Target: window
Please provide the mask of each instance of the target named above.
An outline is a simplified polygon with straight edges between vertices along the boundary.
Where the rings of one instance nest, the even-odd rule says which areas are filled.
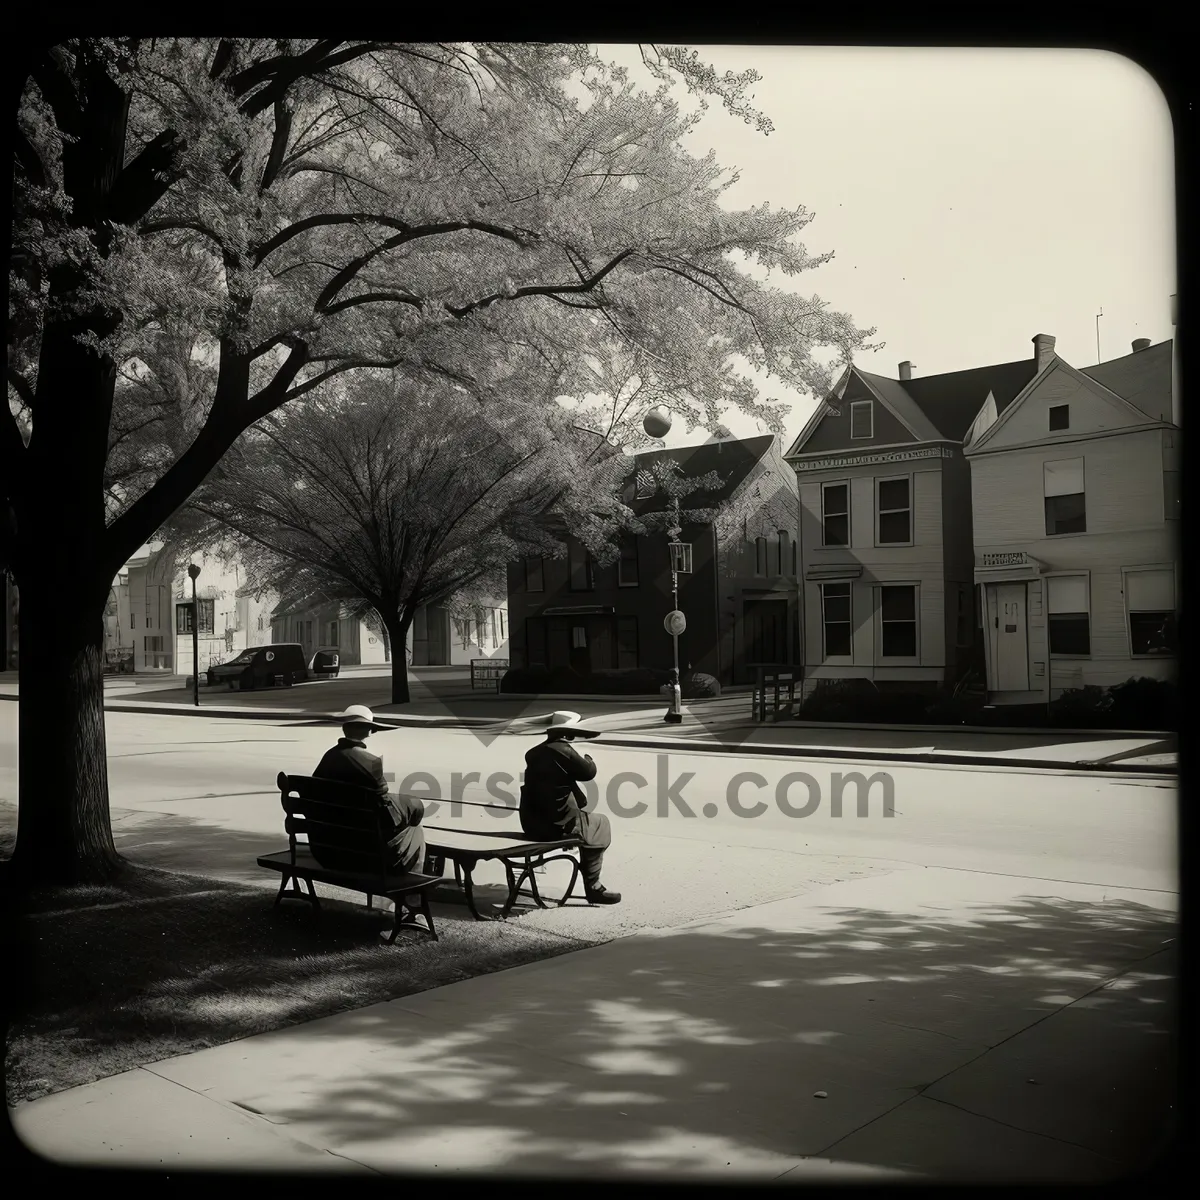
[[[145,620],[146,624],[146,628],[153,628],[153,621],[151,616],[147,613]]]
[[[260,615],[257,619],[257,630],[261,633],[264,629],[264,618]]]
[[[1069,405],[1064,405],[1049,406],[1048,413],[1048,427],[1050,432],[1069,430]]]
[[[144,639],[145,646],[144,646],[146,653],[164,653],[164,648],[163,644],[164,640],[162,635],[157,635],[151,636],[147,635]]]
[[[178,604],[176,610],[176,628],[179,634],[190,634],[192,631],[192,609],[190,604]]]
[[[885,586],[880,588],[881,640],[881,656],[913,658],[917,656],[917,620],[916,587],[911,585],[898,586]]]
[[[657,489],[657,484],[653,475],[649,470],[641,469],[636,472],[636,499],[647,499],[653,497]]]
[[[543,563],[542,556],[525,558],[525,570],[526,590],[530,592],[542,592],[544,588]]]
[[[336,648],[339,644],[339,621],[332,621],[329,623],[328,636],[328,645]]]
[[[637,617],[619,617],[617,621],[617,663],[618,669],[634,668],[638,666],[637,623]]]
[[[849,486],[846,482],[837,484],[823,484],[822,489],[822,512],[823,546],[849,546]]]
[[[1164,515],[1166,520],[1179,520],[1181,509],[1180,474],[1179,470],[1164,470],[1163,474],[1164,486]]]
[[[1130,635],[1131,654],[1136,656],[1174,655],[1178,650],[1174,595],[1174,570],[1167,568],[1126,572],[1124,583]]]
[[[785,530],[778,530],[778,576],[786,576],[791,562],[790,543],[790,534]]]
[[[1089,588],[1087,575],[1048,576],[1048,613],[1049,647],[1051,654],[1089,656],[1090,649]]]
[[[973,614],[970,592],[970,586],[966,584],[957,584],[956,636],[956,646],[965,647],[972,645],[971,626],[971,618]]]
[[[755,542],[755,576],[764,577],[768,574],[768,546],[766,537],[756,537]]]
[[[589,591],[593,589],[593,564],[590,554],[582,545],[572,540],[568,549],[570,589],[574,591]]]
[[[639,583],[639,570],[637,541],[635,537],[629,537],[622,540],[618,565],[618,587],[636,587]]]
[[[793,542],[792,547],[792,551],[791,572],[793,576],[798,576],[798,543]]]
[[[911,479],[906,477],[897,479],[881,480],[877,482],[877,496],[878,518],[877,541],[879,545],[900,544],[912,544],[911,521]]]
[[[1086,532],[1086,514],[1083,458],[1044,462],[1045,529],[1047,535],[1082,533]]]
[[[850,404],[850,415],[851,439],[870,439],[873,435],[873,401],[856,401]]]
[[[850,657],[852,653],[851,646],[851,584],[822,584],[823,657],[827,659],[833,657]]]
[[[131,611],[131,622],[130,626],[132,630],[136,628],[136,618],[135,614]]]

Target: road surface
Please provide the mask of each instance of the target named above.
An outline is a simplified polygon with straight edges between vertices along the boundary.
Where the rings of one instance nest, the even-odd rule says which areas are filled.
[[[618,887],[623,867],[654,848],[719,864],[724,854],[739,872],[754,873],[757,850],[765,870],[786,880],[789,856],[817,856],[988,872],[1026,878],[1171,892],[1177,889],[1175,783],[1168,778],[862,763],[700,752],[663,752],[605,745],[602,739],[588,747],[600,766],[598,803],[614,822],[614,843],[606,873]],[[282,814],[274,785],[277,772],[308,773],[338,734],[326,725],[109,712],[107,719],[110,794],[115,826],[138,821],[164,843],[178,840],[171,827],[228,835],[227,844],[252,866],[254,854],[276,849],[282,835]],[[371,743],[400,788],[461,803],[432,809],[425,823],[476,828],[516,828],[515,811],[500,819],[477,804],[514,804],[524,754],[538,738],[505,734],[486,746],[466,730],[404,728],[375,735]],[[0,703],[0,803],[17,803],[17,703]],[[836,815],[837,778],[855,772],[877,777],[861,815],[856,784],[849,782]],[[890,781],[892,814],[886,813],[885,793]]]

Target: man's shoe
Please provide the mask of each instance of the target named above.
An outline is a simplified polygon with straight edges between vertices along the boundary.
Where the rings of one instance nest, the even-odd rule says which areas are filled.
[[[620,893],[609,891],[602,886],[599,886],[593,890],[586,891],[586,898],[589,904],[617,904],[621,902],[621,897]]]

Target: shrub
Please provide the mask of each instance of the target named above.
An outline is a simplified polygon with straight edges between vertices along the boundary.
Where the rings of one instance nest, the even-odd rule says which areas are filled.
[[[686,675],[681,679],[681,690],[683,698],[694,699],[719,697],[721,693],[721,685],[716,678],[708,674],[700,672],[694,672]]]
[[[1143,677],[1131,679],[1111,689],[1112,703],[1109,711],[1115,728],[1142,729],[1154,731],[1178,731],[1178,692],[1174,682]]]

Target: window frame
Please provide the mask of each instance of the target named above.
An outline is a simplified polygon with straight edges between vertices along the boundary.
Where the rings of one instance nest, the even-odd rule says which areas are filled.
[[[873,585],[873,591],[877,593],[875,599],[877,648],[875,658],[878,665],[919,665],[921,654],[921,588],[919,582],[899,580],[894,582],[882,583]],[[912,592],[913,604],[913,618],[902,621],[885,621],[883,614],[883,600],[882,591],[886,589],[907,589]],[[885,624],[909,624],[913,625],[913,654],[884,654],[883,634]]]
[[[1179,603],[1178,573],[1174,562],[1133,567],[1122,567],[1121,572],[1125,630],[1131,659],[1144,660],[1174,659],[1179,656],[1177,622]],[[1131,609],[1129,602],[1128,576],[1150,572],[1165,572],[1171,575],[1172,610]],[[1136,615],[1152,615],[1162,614],[1166,619],[1176,623],[1176,650],[1139,652],[1134,649],[1132,618]]]
[[[1074,456],[1069,458],[1043,460],[1043,507],[1045,537],[1060,537],[1079,536],[1087,533],[1086,468],[1086,456]],[[1046,495],[1046,467],[1055,463],[1077,462],[1081,463],[1082,492],[1062,493],[1052,496]],[[1077,497],[1082,498],[1083,504],[1082,522],[1084,527],[1076,530],[1052,531],[1049,508],[1052,501]]]
[[[874,400],[867,399],[849,402],[848,409],[850,436],[851,440],[871,440],[874,436]],[[854,417],[855,409],[867,408],[869,416],[869,433],[855,435],[854,430]]]
[[[619,588],[635,588],[640,586],[640,559],[638,541],[636,535],[622,540],[619,550],[617,562],[617,583]],[[632,580],[625,578],[625,568],[628,562],[633,563]]]
[[[544,577],[545,569],[544,556],[538,555],[524,557],[523,563],[525,591],[529,593],[545,593],[545,581]],[[530,572],[530,564],[536,561],[537,587],[532,584]]]
[[[568,545],[567,565],[568,569],[568,591],[575,593],[583,593],[595,591],[595,581],[594,562],[591,555],[586,547],[572,539]],[[576,555],[582,555],[582,564],[586,579],[583,586],[577,586],[575,569],[576,565]]]
[[[821,486],[820,522],[822,539],[821,544],[823,548],[850,548],[852,544],[852,524],[851,513],[852,495],[851,480],[846,478],[839,480],[822,481]],[[825,501],[826,489],[835,487],[845,487],[846,508],[844,513],[827,514]],[[844,516],[846,523],[846,540],[844,543],[827,541],[827,520],[830,515],[839,518]]]
[[[852,582],[819,582],[821,633],[822,662],[826,664],[839,665],[851,665],[853,661],[854,643],[854,590]],[[847,599],[847,619],[843,621],[839,620],[833,623],[839,625],[844,624],[848,625],[849,653],[831,655],[828,651],[828,639],[827,634],[829,623],[826,610],[828,598],[827,589],[831,588],[846,589],[844,596],[838,595],[836,599]]]
[[[908,547],[914,546],[914,478],[912,473],[891,476],[876,477],[874,481],[875,537],[875,548]],[[882,541],[880,534],[881,517],[885,514],[880,505],[880,489],[882,484],[901,481],[905,481],[907,485],[907,509],[886,509],[888,515],[903,512],[908,513],[908,537],[906,541]]]
[[[1045,583],[1045,593],[1043,609],[1046,623],[1047,654],[1053,660],[1081,661],[1090,659],[1093,653],[1091,643],[1091,600],[1090,571],[1069,570],[1049,572],[1044,575]],[[1088,648],[1087,652],[1055,650],[1053,646],[1053,622],[1055,617],[1064,618],[1077,618],[1082,615],[1087,619]],[[1056,613],[1052,611],[1053,579],[1082,578],[1085,582],[1087,601],[1087,609],[1084,613],[1072,612]]]

